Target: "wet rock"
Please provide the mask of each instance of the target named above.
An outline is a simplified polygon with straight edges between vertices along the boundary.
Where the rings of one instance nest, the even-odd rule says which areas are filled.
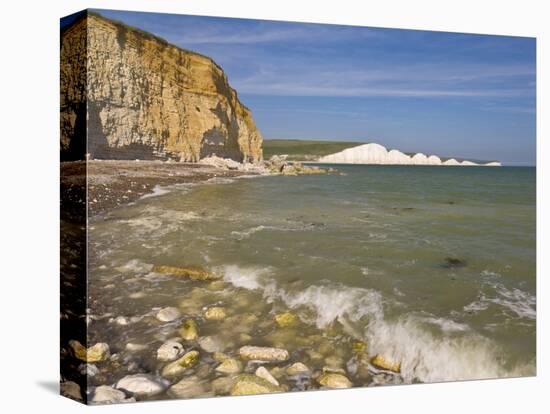
[[[187,353],[177,360],[168,364],[163,368],[162,373],[162,377],[171,377],[179,375],[188,369],[196,365],[199,359],[199,352],[194,350]]]
[[[178,332],[183,339],[188,341],[195,340],[199,335],[198,327],[196,323],[193,319],[186,319],[188,320],[184,320]]]
[[[70,340],[69,344],[75,357],[85,362],[98,362],[106,360],[110,357],[110,350],[108,344],[104,343],[97,343],[91,347],[87,349],[79,342],[75,340]]]
[[[188,278],[192,280],[212,280],[219,279],[219,276],[211,272],[210,272],[199,266],[178,267],[170,266],[154,266],[152,271],[156,273],[170,274],[174,276],[183,277]]]
[[[135,374],[133,375],[128,375],[118,381],[115,386],[117,389],[129,392],[138,397],[150,397],[161,393],[166,389],[164,384],[154,380],[152,376],[144,374]]]
[[[203,397],[211,395],[210,387],[208,383],[202,381],[196,376],[191,376],[183,379],[169,388],[168,393],[171,396],[175,398],[188,398]]]
[[[212,356],[215,361],[220,363],[224,361],[229,358],[231,358],[226,354],[225,354],[222,352],[214,352]]]
[[[80,365],[79,366],[78,368],[81,375],[85,375],[91,377],[93,377],[99,374],[99,370],[97,366],[93,364],[85,363]]]
[[[131,343],[127,343],[125,347],[126,350],[132,352],[139,352],[148,349],[148,346],[143,344]]]
[[[345,361],[341,358],[335,355],[331,355],[324,360],[327,370],[329,370],[335,372],[340,372],[345,364]]]
[[[467,262],[464,260],[452,257],[446,257],[441,265],[441,267],[450,269],[457,268],[461,268],[467,266]]]
[[[180,312],[177,308],[173,307],[165,307],[158,312],[156,316],[157,319],[163,322],[171,322],[181,317],[181,313]]]
[[[215,371],[225,374],[236,374],[241,372],[243,367],[241,362],[235,359],[231,358],[227,358],[217,367],[216,367]]]
[[[168,340],[159,347],[157,351],[157,359],[161,361],[168,362],[173,361],[180,357],[184,354],[184,348],[182,344],[175,340]]]
[[[127,317],[121,316],[119,316],[117,317],[109,320],[110,323],[111,321],[114,323],[118,325],[124,326],[129,324],[130,322]]]
[[[356,341],[352,343],[352,351],[357,354],[362,354],[367,352],[367,345],[365,342],[361,341]]]
[[[308,367],[304,364],[300,362],[298,362],[293,364],[286,369],[287,374],[291,376],[298,375],[304,375],[309,373],[310,371]]]
[[[83,400],[80,386],[76,383],[72,381],[67,381],[60,383],[60,393],[64,396],[78,401],[82,401]]]
[[[213,336],[204,336],[206,337],[201,337],[198,341],[199,346],[206,352],[211,353],[216,352],[220,352],[224,350],[225,346],[224,342],[218,338]]]
[[[208,286],[208,289],[214,291],[218,291],[224,289],[225,285],[225,282],[222,280],[215,280],[211,282],[210,282]]]
[[[293,313],[289,312],[284,312],[286,313],[278,314],[275,316],[275,320],[278,326],[282,328],[287,327],[295,326],[298,322],[297,318]]]
[[[371,364],[377,368],[398,373],[400,373],[401,367],[401,362],[398,361],[390,357],[381,354],[377,354],[371,361]]]
[[[126,402],[135,402],[135,398],[127,398],[125,393],[112,387],[108,385],[103,385],[95,388],[91,401],[92,403],[103,404],[117,403]]]
[[[352,383],[345,375],[337,373],[324,373],[316,379],[319,384],[328,388],[348,388],[352,387]]]
[[[276,386],[279,386],[279,383],[273,376],[264,366],[261,366],[256,369],[255,374],[257,376],[263,379]]]
[[[234,384],[231,389],[230,394],[234,396],[243,395],[250,395],[280,392],[283,390],[266,380],[255,375],[247,374],[240,374],[236,379]]]
[[[210,320],[216,320],[216,321],[225,319],[226,317],[226,313],[224,308],[222,307],[211,307],[206,310],[206,311],[204,315],[205,319]]]
[[[258,360],[263,361],[274,362],[285,361],[289,359],[289,354],[287,350],[279,348],[266,347],[250,346],[244,346],[239,349],[239,354],[242,359],[249,360]]]
[[[232,388],[235,381],[235,378],[231,376],[223,376],[212,381],[211,383],[212,391],[217,395],[228,395]]]

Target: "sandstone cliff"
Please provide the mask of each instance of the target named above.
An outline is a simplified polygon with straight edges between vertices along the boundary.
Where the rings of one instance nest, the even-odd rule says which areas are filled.
[[[88,11],[77,21],[63,31],[61,37],[61,145],[62,159],[80,159],[85,152],[94,158],[113,159],[172,159],[184,161],[195,161],[213,154],[239,161],[259,161],[262,157],[262,138],[254,123],[250,110],[240,103],[236,92],[229,85],[225,73],[212,59],[174,46],[150,34],[104,18]]]

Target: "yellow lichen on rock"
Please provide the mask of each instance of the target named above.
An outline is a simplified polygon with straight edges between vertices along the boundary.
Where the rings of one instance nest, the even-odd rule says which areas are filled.
[[[163,368],[162,372],[162,376],[168,377],[175,376],[180,374],[189,368],[193,367],[198,362],[199,358],[199,351],[194,350],[187,353],[177,360],[168,364]]]
[[[185,340],[190,341],[197,339],[199,335],[198,327],[196,323],[193,319],[188,319],[184,320],[178,332],[179,332],[180,336]]]
[[[75,340],[70,340],[69,344],[75,357],[80,360],[88,363],[104,361],[110,357],[110,350],[108,344],[104,343],[97,343],[91,347],[87,348],[83,346],[80,342]]]

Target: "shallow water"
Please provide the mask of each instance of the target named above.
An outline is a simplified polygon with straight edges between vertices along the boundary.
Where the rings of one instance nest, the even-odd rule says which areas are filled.
[[[120,364],[94,379],[91,384],[111,383],[129,372],[157,373],[162,366],[154,358],[161,341],[174,336],[180,322],[162,323],[153,318],[158,308],[174,305],[200,322],[201,335],[214,335],[226,352],[232,354],[243,344],[282,346],[290,350],[293,361],[304,361],[314,369],[322,369],[330,357],[343,365],[355,386],[392,382],[428,382],[535,374],[536,265],[535,168],[337,166],[341,174],[290,177],[276,176],[214,181],[201,185],[174,187],[93,220],[90,232],[89,308],[92,315],[90,342],[108,342],[120,356]],[[369,376],[359,376],[350,365],[352,338],[366,341],[370,356],[381,352],[401,362],[401,375],[379,378],[374,369]],[[186,266],[192,264],[201,265],[222,275],[226,285],[187,281],[151,272],[152,265]],[[299,329],[279,329],[272,319],[275,313],[290,309],[302,320]],[[213,361],[206,352],[192,373],[206,383],[220,375],[212,371]],[[200,319],[205,306],[220,305],[227,308],[228,319],[218,322]],[[309,389],[313,384],[282,379],[289,389]],[[128,342],[148,345],[140,352],[124,351]],[[129,323],[120,325],[110,318],[124,315]]]

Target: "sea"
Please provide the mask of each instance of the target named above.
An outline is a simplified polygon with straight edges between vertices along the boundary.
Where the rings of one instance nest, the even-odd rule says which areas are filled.
[[[288,349],[292,358],[320,371],[327,363],[340,364],[355,385],[448,381],[536,375],[536,169],[527,167],[477,167],[334,165],[337,173],[299,176],[261,176],[232,179],[216,178],[202,184],[171,186],[92,220],[89,235],[88,305],[90,314],[90,342],[105,341],[121,356],[122,366],[132,366],[140,372],[159,372],[155,351],[162,342],[176,334],[180,320],[166,324],[153,317],[162,307],[173,306],[182,310],[182,318],[195,317],[202,334],[217,339],[219,350],[234,356],[241,345],[279,346]],[[370,356],[381,354],[400,363],[400,373],[380,379],[374,366],[370,377],[355,378],[350,345],[354,341],[365,342]],[[200,266],[219,275],[223,283],[189,281],[152,271],[154,266]],[[280,312],[292,312],[300,322],[300,329],[277,329],[273,317]],[[229,315],[225,321],[206,321],[201,316],[208,306],[223,306]],[[212,381],[216,372],[197,368],[198,376]],[[112,372],[112,382],[128,372]],[[206,355],[204,365],[212,364]],[[144,345],[131,348],[128,343]]]

